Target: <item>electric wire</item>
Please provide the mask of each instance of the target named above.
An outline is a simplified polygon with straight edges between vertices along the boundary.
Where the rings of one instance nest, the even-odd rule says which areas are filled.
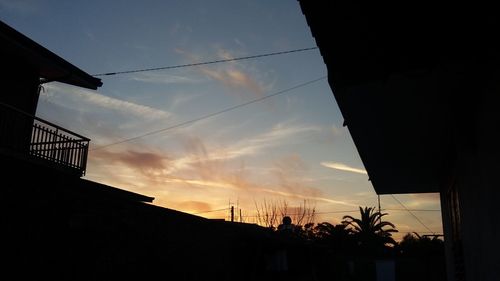
[[[403,206],[406,208],[404,209],[384,209],[382,210],[401,211],[406,211],[413,215],[426,229],[428,231],[413,231],[422,234],[431,234],[435,235],[437,233],[430,229],[417,217],[410,211],[441,211],[439,210],[417,209],[407,209],[398,199],[393,196],[394,199]],[[319,212],[315,212],[314,215],[327,214],[344,213],[348,213],[357,212],[360,210],[344,210],[340,211],[331,211]],[[208,213],[220,211],[229,211],[231,208],[221,208],[223,209],[212,210],[193,213],[193,215]],[[258,215],[242,215],[241,218],[256,218],[261,217]],[[397,233],[393,233],[393,235],[402,236],[406,235],[406,233],[401,232]],[[304,213],[292,213],[290,214],[285,214],[289,216],[301,215]]]
[[[227,208],[223,208],[221,209],[212,210],[197,212],[192,214],[194,215],[208,213],[222,211],[230,210]]]
[[[359,209],[355,210],[348,210],[334,211],[314,212],[314,215],[331,214],[344,213],[348,213],[359,212]],[[439,210],[418,209],[407,209],[409,210],[403,209],[383,209],[381,210],[392,211],[403,211],[407,212],[408,210],[411,211],[441,211]],[[199,214],[212,212],[226,210],[230,210],[230,208],[225,208],[223,209],[213,210],[194,213],[192,214]],[[297,215],[301,215],[304,213],[288,213],[285,215],[293,216]],[[247,218],[252,217],[259,217],[259,215],[243,215],[241,216]],[[431,231],[430,233],[435,233]]]
[[[223,113],[267,99],[316,82],[326,78],[326,76],[312,80],[278,92],[231,107],[193,119],[171,126],[119,141],[92,149],[90,150],[97,150],[134,140],[169,130],[219,115]],[[142,72],[164,70],[213,64],[234,61],[251,59],[263,57],[287,54],[318,49],[318,47],[309,47],[311,48],[306,48],[277,52],[248,56],[234,58],[186,64],[149,68],[111,72],[94,74],[93,76],[109,76]],[[392,194],[391,194],[394,200],[398,202],[404,209],[383,209],[389,211],[406,211],[410,214],[431,233],[435,233],[422,222],[412,211],[441,211],[439,210],[410,210]],[[356,210],[342,211],[320,212],[314,213],[317,214],[346,213],[358,211]],[[227,208],[220,209],[193,213],[196,214],[200,214],[227,210]],[[246,217],[255,217],[253,216],[243,216]]]
[[[142,72],[163,70],[180,68],[196,66],[213,64],[233,61],[244,60],[272,56],[287,54],[306,51],[317,49],[319,47],[311,47],[307,48],[304,48],[284,51],[269,53],[248,56],[226,59],[217,60],[195,63],[183,64],[179,65],[175,65],[159,67],[149,68],[130,70],[111,72],[94,74],[93,76],[110,76],[122,74],[126,74]]]
[[[247,102],[243,103],[212,113],[193,119],[183,122],[164,128],[152,131],[136,136],[105,145],[90,149],[90,151],[100,150],[101,149],[116,145],[135,140],[148,136],[160,133],[169,130],[180,127],[206,119],[240,108],[251,104],[256,103],[269,98],[284,94],[296,89],[315,83],[326,78],[328,76],[324,76],[319,78],[311,80],[283,90],[264,96],[260,98],[254,99]]]
[[[396,201],[410,214],[423,226],[430,232],[435,234],[435,232],[434,232],[426,225],[411,211],[399,200],[392,194],[390,194],[395,201]]]
[[[386,211],[411,211],[428,212],[441,212],[441,210],[437,209],[391,209],[393,208],[385,209],[384,208],[381,210]]]

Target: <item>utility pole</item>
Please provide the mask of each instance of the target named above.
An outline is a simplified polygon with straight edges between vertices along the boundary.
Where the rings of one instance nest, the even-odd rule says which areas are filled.
[[[380,215],[381,213],[381,208],[380,199],[380,195],[378,195],[378,211]],[[381,216],[379,216],[379,223],[381,223]]]
[[[234,206],[231,206],[231,222],[234,222]]]
[[[239,209],[240,223],[242,222],[242,211],[243,210]]]

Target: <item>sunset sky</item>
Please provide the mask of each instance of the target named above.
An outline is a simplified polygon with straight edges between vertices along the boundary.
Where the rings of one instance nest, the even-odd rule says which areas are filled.
[[[327,221],[337,224],[345,214],[356,216],[358,206],[377,206],[377,196],[371,184],[347,129],[342,126],[343,118],[325,78],[327,74],[320,52],[316,49],[282,55],[199,66],[107,76],[100,76],[104,85],[96,91],[55,83],[45,84],[39,100],[37,116],[90,138],[91,142],[86,179],[154,197],[154,204],[211,218],[227,218],[227,209],[230,204],[241,208],[244,221],[250,222],[254,219],[256,204],[286,200],[291,207],[307,202],[318,211],[316,222]],[[169,66],[233,58],[313,47],[317,46],[298,4],[295,0],[265,1],[202,1],[84,1],[0,0],[0,19],[4,22],[88,73],[93,74]],[[437,194],[409,194],[396,196],[415,216],[409,213],[390,195],[381,196],[381,206],[391,214],[384,218],[394,223],[401,232],[396,238],[410,231],[442,233],[439,198]],[[274,94],[278,95],[253,103],[248,102]],[[240,107],[209,117],[204,117],[240,105]]]

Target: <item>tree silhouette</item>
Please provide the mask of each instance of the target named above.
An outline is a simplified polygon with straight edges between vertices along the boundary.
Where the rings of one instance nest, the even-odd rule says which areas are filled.
[[[444,256],[444,241],[436,237],[435,235],[432,239],[427,236],[421,236],[417,233],[407,233],[402,239],[399,243],[398,247],[398,251],[400,255],[405,256],[418,257],[423,258],[431,256]]]
[[[361,217],[360,219],[347,215],[343,217],[342,223],[351,227],[351,230],[356,239],[361,250],[366,252],[377,253],[383,252],[389,246],[393,246],[397,244],[395,240],[392,237],[392,232],[397,232],[395,225],[387,221],[382,221],[383,216],[387,215],[387,213],[376,212],[374,207],[364,207],[366,208],[359,207]]]
[[[323,222],[317,224],[314,228],[314,232],[315,238],[317,243],[327,246],[337,254],[345,254],[349,253],[356,244],[355,241],[352,230],[348,226],[347,224],[340,224],[334,225],[327,222]]]
[[[316,213],[315,206],[305,199],[303,203],[296,206],[290,206],[287,200],[277,201],[268,201],[264,199],[260,204],[254,201],[256,212],[256,223],[274,230],[276,230],[278,225],[284,217],[290,217],[297,231],[303,231],[303,227],[307,225],[311,226],[314,222]]]
[[[327,222],[323,222],[318,224],[314,227],[314,231],[317,238],[321,240],[333,238],[331,237],[348,237],[351,233],[351,229],[347,228],[349,226],[346,224],[341,224],[333,225]]]

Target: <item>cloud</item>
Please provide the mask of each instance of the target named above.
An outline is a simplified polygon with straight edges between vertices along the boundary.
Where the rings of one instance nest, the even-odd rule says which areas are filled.
[[[200,67],[200,71],[207,76],[221,83],[225,86],[231,89],[241,89],[241,88],[249,90],[255,94],[259,97],[262,97],[264,94],[264,90],[262,86],[254,79],[248,74],[240,70],[228,68],[229,69],[211,69],[207,67]]]
[[[120,152],[115,152],[109,151],[105,149],[93,151],[92,150],[90,155],[93,159],[93,161],[99,160],[103,162],[108,164],[117,163],[127,167],[132,170],[138,171],[145,175],[149,176],[153,175],[157,175],[161,174],[163,170],[165,170],[166,166],[165,162],[169,159],[162,154],[155,152],[144,152],[132,150],[127,150]]]
[[[234,158],[247,155],[257,154],[267,148],[282,145],[285,141],[290,142],[290,140],[297,140],[299,136],[307,136],[311,133],[320,131],[319,127],[306,125],[292,125],[285,123],[278,123],[272,127],[269,131],[254,137],[246,138],[232,146],[229,146],[226,151],[226,157]]]
[[[329,198],[318,196],[313,196],[305,195],[297,193],[292,193],[271,189],[264,188],[260,188],[256,190],[258,191],[265,192],[271,194],[287,197],[299,199],[311,200],[316,201],[321,201],[323,202],[336,204],[348,206],[355,206],[357,207],[359,205],[349,203],[344,201],[331,199]]]
[[[440,197],[439,193],[422,193],[418,194],[406,194],[394,195],[397,199],[401,201],[405,206],[411,209],[440,209]],[[401,206],[397,202],[399,209]],[[392,196],[388,196],[389,198]]]
[[[169,109],[169,111],[174,111],[180,107],[181,107],[186,104],[188,104],[193,100],[201,96],[198,94],[192,94],[182,93],[180,94],[176,94],[172,96],[168,103]]]
[[[351,167],[345,164],[336,162],[321,162],[321,165],[325,167],[338,170],[345,171],[362,174],[367,174],[366,170],[357,168]]]
[[[186,76],[171,75],[163,73],[155,72],[144,72],[136,74],[130,77],[131,80],[148,83],[165,84],[187,84],[198,83],[201,81],[192,78],[184,77]]]
[[[106,96],[99,93],[81,88],[69,86],[59,83],[52,83],[44,86],[45,90],[41,94],[41,98],[48,102],[50,102],[64,106],[76,108],[85,111],[87,106],[90,107],[98,107],[110,110],[118,111],[127,114],[132,114],[147,119],[166,119],[173,115],[168,112],[132,102]],[[88,105],[82,105],[82,103],[86,103]]]
[[[192,170],[193,166],[208,162],[225,161],[247,156],[255,156],[273,147],[283,145],[283,143],[292,140],[296,141],[301,136],[309,136],[311,132],[315,132],[320,130],[318,127],[305,125],[292,125],[285,123],[279,123],[274,126],[264,133],[251,137],[246,137],[238,141],[225,145],[206,147],[205,143],[202,139],[194,137],[186,137],[182,139],[185,151],[182,157],[172,159],[169,165],[169,171]],[[210,174],[214,171],[207,170],[206,172]]]
[[[175,209],[183,210],[183,211],[187,212],[191,212],[195,213],[200,212],[208,212],[212,210],[212,208],[211,204],[205,202],[199,201],[184,201],[177,203],[174,205]]]
[[[205,65],[201,65],[196,68],[206,76],[214,80],[219,82],[232,90],[246,89],[255,94],[256,96],[261,97],[265,94],[264,86],[259,83],[254,77],[254,75],[243,69],[241,65],[237,65],[236,62],[231,62],[209,67]],[[220,48],[216,50],[219,59],[224,60],[233,59],[234,57],[230,51]],[[199,58],[181,49],[176,49],[176,51],[188,57],[193,63],[200,62]]]
[[[333,136],[339,136],[344,134],[344,132],[343,128],[338,126],[334,124],[331,128],[331,133],[332,131]]]
[[[222,59],[229,60],[236,58],[231,54],[232,53],[224,49],[219,48],[217,51],[218,56]]]
[[[138,192],[154,196],[156,203],[161,202],[177,209],[196,212],[195,207],[181,206],[176,202],[189,201],[205,201],[204,197],[211,199],[206,202],[216,205],[221,205],[221,199],[236,197],[241,198],[242,208],[250,208],[249,198],[284,198],[294,201],[310,200],[317,202],[347,206],[355,206],[343,199],[326,197],[318,187],[310,186],[311,182],[307,176],[308,170],[307,166],[298,155],[292,154],[276,160],[273,166],[258,172],[259,176],[255,176],[256,171],[245,168],[245,158],[237,159],[246,156],[253,156],[273,147],[281,145],[285,142],[294,141],[301,141],[301,136],[309,136],[320,129],[314,126],[286,122],[277,124],[258,134],[227,145],[221,144],[207,144],[204,139],[190,136],[180,139],[183,149],[173,148],[170,152],[140,148],[128,146],[121,147],[121,152],[104,149],[91,152],[92,164],[98,165],[89,176],[94,176],[104,170],[111,171],[111,176],[121,178],[113,180],[123,182],[129,180],[133,184],[121,185],[131,187]],[[203,209],[200,206],[199,211],[206,211],[212,208]]]
[[[238,188],[242,186],[239,186],[232,183],[226,182],[222,180],[205,180],[193,179],[173,178],[165,178],[163,181],[166,183],[181,183],[191,185],[195,185],[207,187],[221,188],[226,189],[231,189],[235,190],[240,189]],[[218,177],[215,174],[214,177]]]

